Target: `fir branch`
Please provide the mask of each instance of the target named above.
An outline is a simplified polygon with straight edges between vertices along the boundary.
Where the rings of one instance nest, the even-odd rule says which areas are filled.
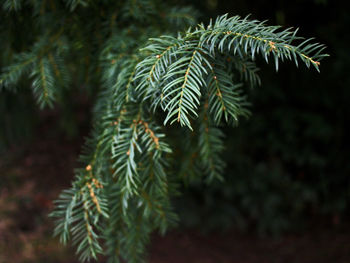
[[[17,56],[16,55],[15,60],[17,62],[10,66],[8,66],[0,76],[0,88],[3,87],[7,88],[17,83],[23,74],[24,74],[29,71],[30,68],[36,57],[29,53],[23,53]]]
[[[207,114],[206,103],[203,108],[201,115],[199,119],[199,134],[198,139],[199,153],[200,165],[204,170],[205,174],[209,177],[205,181],[210,182],[214,179],[218,179],[222,181],[224,177],[223,176],[223,172],[226,164],[222,160],[222,154],[224,147],[223,139],[224,135],[220,129],[216,127],[211,124],[210,118]]]
[[[208,110],[217,126],[219,125],[224,117],[225,123],[237,123],[240,116],[249,117],[249,111],[246,109],[248,105],[246,101],[245,97],[240,89],[243,85],[241,83],[233,84],[233,77],[229,74],[227,69],[225,68],[225,64],[219,60],[220,61],[214,62],[207,79],[208,101]]]
[[[297,30],[293,31],[289,29],[279,32],[275,32],[281,27],[271,26],[265,26],[264,22],[260,22],[255,20],[250,21],[245,18],[241,20],[239,16],[229,18],[225,15],[217,18],[214,24],[210,23],[207,28],[202,25],[193,32],[201,35],[201,41],[203,45],[209,45],[211,54],[215,52],[216,45],[220,52],[230,51],[233,47],[233,54],[238,54],[242,59],[244,54],[248,55],[254,60],[255,54],[261,54],[268,63],[269,54],[274,56],[276,70],[278,70],[278,61],[286,59],[292,60],[298,65],[297,56],[309,67],[311,63],[319,72],[320,60],[327,55],[321,53],[325,46],[317,43],[310,46],[308,43],[310,39],[303,42],[297,46],[292,46],[292,42],[301,38],[296,36]],[[314,56],[310,54],[314,52]]]
[[[306,42],[295,45],[300,39],[292,29],[281,31],[279,27],[267,26],[262,22],[235,17],[221,16],[207,26],[200,25],[176,36],[164,36],[149,39],[144,48],[135,51],[142,37],[132,40],[140,32],[131,26],[119,34],[111,30],[110,17],[117,23],[118,17],[108,12],[102,16],[109,18],[104,34],[111,36],[98,52],[100,61],[98,74],[102,88],[96,102],[93,119],[94,127],[93,132],[85,144],[85,150],[80,158],[84,168],[78,169],[71,189],[61,194],[53,214],[57,221],[56,232],[65,243],[71,235],[83,260],[94,258],[103,251],[100,241],[101,237],[105,239],[110,262],[141,262],[150,233],[157,228],[164,233],[168,227],[176,223],[177,217],[172,209],[170,199],[176,190],[172,182],[172,168],[169,161],[172,150],[169,144],[169,134],[165,134],[157,120],[159,113],[165,112],[164,124],[177,122],[182,126],[186,126],[195,132],[181,130],[181,136],[186,136],[183,145],[186,152],[178,170],[192,175],[205,174],[208,181],[223,178],[225,165],[222,160],[223,142],[223,132],[217,127],[225,123],[236,123],[241,116],[249,117],[248,104],[241,89],[246,82],[255,87],[260,82],[254,58],[259,55],[267,61],[272,57],[278,70],[278,61],[291,60],[297,64],[299,59],[308,66],[313,65],[318,70],[319,60],[327,55],[322,54],[323,46]],[[33,62],[36,92],[45,100],[46,93],[51,104],[57,92],[54,83],[63,76],[57,53],[50,49],[43,49]],[[139,21],[151,20],[155,6],[142,7],[149,1],[140,0],[124,2],[123,7],[133,7],[121,19],[123,23],[138,12],[142,13]],[[69,1],[71,7],[75,8],[79,1]],[[183,20],[179,8],[176,21]],[[14,74],[14,83],[19,78]]]
[[[56,92],[54,84],[54,78],[53,73],[49,65],[49,60],[45,57],[46,58],[40,58],[31,74],[34,79],[32,85],[33,91],[41,108],[47,105],[51,107],[53,106],[53,102],[56,96]]]
[[[251,21],[237,17],[229,18],[225,15],[218,18],[214,24],[210,23],[207,27],[200,25],[193,31],[188,30],[184,36],[180,35],[177,39],[164,37],[150,40],[151,42],[143,51],[151,54],[138,64],[135,79],[140,81],[137,88],[143,93],[153,89],[153,94],[161,94],[160,99],[154,99],[155,95],[152,96],[155,109],[160,102],[166,101],[163,110],[168,112],[164,123],[173,123],[177,121],[183,126],[187,126],[192,129],[189,117],[196,118],[201,90],[204,85],[203,76],[208,75],[206,67],[211,68],[210,60],[219,63],[226,64],[222,59],[216,56],[216,51],[223,54],[233,52],[232,59],[237,67],[241,64],[245,69],[244,80],[248,80],[252,85],[261,82],[256,74],[256,68],[247,58],[253,61],[256,54],[261,54],[267,62],[270,55],[274,57],[275,65],[277,71],[279,61],[285,59],[294,60],[297,65],[297,56],[309,67],[311,63],[318,71],[319,61],[326,55],[320,54],[324,46],[317,44],[307,45],[305,41],[297,46],[292,46],[292,42],[301,38],[295,36],[297,31],[285,30],[277,33],[278,27],[265,26],[263,22]],[[242,95],[236,94],[234,97],[231,91],[231,96],[226,103],[230,100],[231,110],[230,115],[237,119],[237,113],[244,115],[248,113],[239,106],[244,104]],[[215,122],[219,122],[221,114],[217,114]],[[176,61],[170,58],[176,57]],[[171,50],[172,54],[167,55]],[[222,111],[227,107],[222,107]]]

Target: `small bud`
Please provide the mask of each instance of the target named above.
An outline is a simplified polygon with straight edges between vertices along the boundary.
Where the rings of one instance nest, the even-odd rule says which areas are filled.
[[[276,49],[275,42],[271,41],[269,41],[270,48],[270,52],[271,50],[275,50]]]
[[[92,166],[90,164],[86,166],[86,171],[91,171],[92,170]]]

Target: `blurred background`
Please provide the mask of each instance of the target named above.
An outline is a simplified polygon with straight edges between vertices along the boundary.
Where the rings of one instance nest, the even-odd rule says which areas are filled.
[[[350,226],[349,221],[350,177],[349,127],[345,124],[349,121],[350,77],[349,71],[350,55],[347,42],[350,23],[349,10],[343,6],[342,1],[312,0],[279,1],[275,0],[230,1],[214,0],[194,0],[190,1],[171,1],[178,5],[190,5],[201,11],[201,21],[208,22],[209,18],[226,13],[243,16],[250,14],[251,18],[268,21],[269,26],[277,24],[286,27],[300,27],[299,35],[306,37],[315,37],[316,41],[327,45],[326,52],[331,56],[322,61],[320,74],[305,67],[296,68],[292,63],[283,63],[277,75],[273,66],[258,60],[262,85],[254,90],[247,90],[252,106],[252,117],[248,120],[242,120],[239,127],[225,130],[227,140],[225,158],[228,165],[226,171],[226,182],[208,185],[197,182],[181,189],[184,195],[173,202],[181,218],[179,226],[164,237],[155,234],[151,242],[149,257],[151,263],[166,262],[284,262],[332,262],[343,263],[350,262]],[[52,222],[46,216],[52,208],[52,201],[64,187],[69,186],[83,140],[90,130],[90,110],[93,100],[91,95],[82,90],[71,93],[73,100],[52,110],[39,110],[31,96],[23,92],[15,94],[3,91],[0,97],[0,175],[0,262],[76,262],[73,249],[62,247],[52,236]]]

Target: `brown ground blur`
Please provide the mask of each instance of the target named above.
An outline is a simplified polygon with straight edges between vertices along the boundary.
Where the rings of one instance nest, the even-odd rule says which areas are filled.
[[[54,138],[40,138],[28,145],[14,148],[0,159],[0,172],[1,176],[0,193],[0,263],[14,262],[19,263],[29,262],[62,263],[72,263],[77,261],[74,255],[74,249],[61,246],[56,239],[52,239],[53,224],[47,216],[52,208],[52,200],[56,198],[61,190],[69,185],[80,149],[80,142],[74,143]],[[182,230],[178,229],[171,232],[163,238],[155,234],[152,239],[149,257],[151,263],[269,263],[346,263],[350,262],[350,231],[343,232],[330,229],[315,229],[301,235],[289,235],[279,238],[260,238],[252,234],[243,234],[232,231],[222,234],[214,233],[203,235],[194,230]]]

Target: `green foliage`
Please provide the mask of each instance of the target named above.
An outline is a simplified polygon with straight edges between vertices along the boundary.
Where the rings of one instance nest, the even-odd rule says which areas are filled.
[[[56,203],[56,208],[52,215],[56,220],[55,234],[60,236],[62,243],[73,240],[82,261],[98,258],[98,254],[107,254],[111,262],[141,262],[151,231],[158,230],[163,233],[177,222],[177,217],[172,208],[170,200],[177,192],[176,185],[180,177],[186,181],[199,175],[208,183],[224,178],[224,165],[222,154],[224,147],[224,135],[221,129],[223,125],[237,125],[239,118],[249,116],[249,105],[243,91],[244,86],[254,87],[260,83],[255,62],[256,57],[261,57],[267,62],[274,61],[276,72],[280,63],[289,60],[319,69],[319,61],[327,55],[322,53],[324,46],[298,37],[295,30],[289,29],[283,30],[277,26],[268,26],[263,22],[224,15],[207,25],[199,24],[184,31],[185,27],[194,25],[198,14],[188,7],[176,8],[145,0],[117,2],[104,0],[100,4],[84,1],[51,1],[51,5],[44,1],[36,1],[22,9],[19,1],[6,1],[1,14],[9,24],[12,16],[21,21],[33,19],[37,26],[32,30],[38,34],[29,41],[33,47],[19,47],[11,49],[11,63],[6,63],[0,77],[0,86],[13,91],[22,77],[29,77],[32,82],[32,90],[39,105],[43,107],[66,99],[63,92],[64,88],[85,86],[88,91],[96,94],[96,87],[100,86],[93,113],[93,131],[86,141],[81,160],[83,168],[78,169],[70,189],[63,191]],[[51,14],[60,21],[46,27]],[[165,125],[177,123],[187,128],[177,127],[173,129]]]
[[[23,52],[15,55],[13,59],[14,63],[6,67],[5,68],[0,76],[0,87],[11,89],[15,89],[18,82],[23,75],[28,75],[32,80],[32,89],[35,96],[40,107],[48,106],[52,106],[57,97],[58,90],[61,90],[69,84],[69,78],[64,63],[64,53],[67,46],[61,47],[54,43],[56,41],[63,41],[63,39],[59,39],[55,37],[49,41],[45,35],[41,40],[34,44],[33,48],[28,52]]]

